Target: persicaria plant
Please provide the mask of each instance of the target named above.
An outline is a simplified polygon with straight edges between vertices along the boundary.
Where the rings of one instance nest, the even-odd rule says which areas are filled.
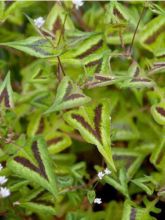
[[[92,1],[74,0],[72,1],[0,1],[0,138],[0,218],[7,220],[96,220],[144,220],[165,219],[165,112],[165,2],[123,1]]]

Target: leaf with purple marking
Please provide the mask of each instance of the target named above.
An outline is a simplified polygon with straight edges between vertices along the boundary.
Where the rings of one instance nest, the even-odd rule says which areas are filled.
[[[65,76],[61,81],[57,89],[57,92],[54,103],[53,104],[45,113],[50,113],[56,111],[57,111],[78,107],[90,101],[90,98],[85,95],[78,87],[78,86],[74,84],[72,80],[67,76]]]
[[[158,199],[152,200],[154,201],[148,201],[145,197],[144,200],[145,207],[141,207],[136,205],[137,204],[129,200],[127,200],[124,202],[124,206],[122,220],[157,220],[150,214],[151,212],[155,213],[159,213],[160,211],[160,209],[155,206],[158,201]]]
[[[110,165],[112,169],[116,170],[113,160],[112,155],[111,148],[110,127],[110,106],[108,102],[104,101],[104,102],[94,107],[96,108],[90,107],[82,107],[78,110],[74,110],[69,112],[64,115],[65,120],[72,126],[79,131],[84,139],[88,142],[92,144],[96,145],[99,151],[104,158],[108,165]]]
[[[83,85],[85,86],[85,87],[89,89],[92,89],[96,87],[101,87],[106,86],[113,85],[124,80],[127,77],[122,76],[118,77],[120,76],[112,76],[103,74],[99,74],[97,73]]]
[[[14,105],[13,100],[13,93],[11,85],[10,74],[10,72],[8,72],[8,75],[7,73],[6,77],[0,86],[0,103],[1,105],[3,101],[5,106],[7,108],[13,108]]]
[[[8,165],[9,169],[15,174],[22,178],[29,180],[30,180],[31,183],[35,183],[41,186],[46,189],[50,192],[56,197],[57,197],[57,191],[58,193],[56,182],[56,178],[54,173],[51,159],[48,153],[47,147],[45,141],[40,137],[39,137],[35,139],[31,145],[30,151],[29,153],[29,149],[21,149],[16,156],[13,157],[13,159],[9,160]]]
[[[151,109],[151,113],[154,119],[157,123],[161,125],[165,125],[165,101],[164,101],[160,103],[152,106]]]
[[[48,148],[48,152],[49,150],[50,154],[55,154],[60,152],[64,150],[70,146],[71,145],[71,141],[70,137],[65,134],[58,132],[56,132],[52,131],[54,132],[49,132],[49,133],[45,135],[45,138],[47,142]]]
[[[164,34],[165,24],[165,20],[163,15],[158,15],[160,16],[157,16],[148,23],[143,27],[143,32],[142,30],[139,37],[139,41],[144,48],[150,51],[156,56],[163,56],[165,53],[165,43]]]
[[[41,37],[30,37],[24,40],[16,41],[12,42],[0,43],[0,45],[14,48],[15,49],[22,51],[32,56],[34,56],[40,58],[52,57],[60,55],[60,53],[63,51],[60,49],[56,48],[56,51],[53,47],[49,41],[50,40],[45,39]]]

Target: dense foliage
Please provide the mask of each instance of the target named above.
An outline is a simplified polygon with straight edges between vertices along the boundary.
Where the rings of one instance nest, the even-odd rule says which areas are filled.
[[[72,1],[43,2],[27,1],[0,1],[0,149],[0,216],[8,220],[34,219],[45,220],[60,219],[75,220],[144,220],[165,219],[164,209],[165,193],[165,58],[165,2],[145,2],[131,1],[127,2],[109,1],[92,2]]]

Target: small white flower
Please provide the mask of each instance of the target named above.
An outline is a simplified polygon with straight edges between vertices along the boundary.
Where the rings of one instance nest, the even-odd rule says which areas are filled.
[[[0,172],[3,168],[3,167],[1,163],[0,164]]]
[[[8,197],[10,194],[10,190],[8,188],[4,187],[0,187],[0,197],[3,198]]]
[[[13,201],[13,206],[18,205],[20,205],[20,202],[19,201],[15,201],[14,203]]]
[[[40,28],[44,25],[45,21],[43,18],[44,17],[39,17],[35,19],[34,20],[35,27],[36,25],[39,29]]]
[[[98,175],[99,179],[102,179],[103,178],[105,174],[101,171],[97,173],[99,174]]]
[[[0,176],[0,185],[2,185],[8,181],[8,179],[4,176]]]
[[[83,1],[85,0],[72,0],[72,1],[76,8],[77,9],[83,5],[85,3]]]
[[[94,203],[99,204],[103,203],[102,202],[101,198],[95,198],[94,201]]]
[[[107,167],[104,171],[105,175],[107,175],[111,174],[111,172]]]

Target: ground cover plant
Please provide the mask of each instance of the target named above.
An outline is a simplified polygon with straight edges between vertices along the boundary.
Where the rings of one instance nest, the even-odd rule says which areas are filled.
[[[71,1],[0,1],[0,169],[0,219],[11,220],[92,220],[144,220],[165,219],[165,74],[165,2],[137,1],[90,1],[75,0]]]

